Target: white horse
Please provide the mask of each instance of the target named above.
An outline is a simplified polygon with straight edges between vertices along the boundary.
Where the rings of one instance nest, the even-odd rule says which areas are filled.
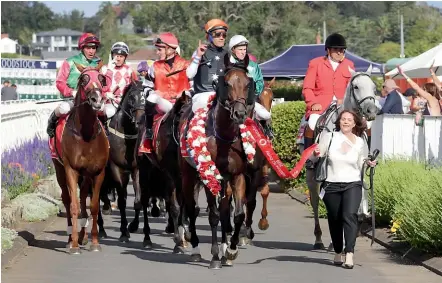
[[[365,73],[356,72],[350,68],[349,69],[352,76],[346,89],[346,93],[344,98],[343,105],[338,106],[333,102],[322,115],[315,114],[311,114],[309,118],[308,125],[310,129],[314,130],[316,142],[319,142],[319,140],[324,133],[333,131],[335,127],[334,124],[340,112],[344,110],[351,110],[363,116],[367,121],[367,127],[370,128],[372,122],[376,117],[378,110],[375,97],[376,90],[376,86],[370,77],[372,68],[371,64]],[[310,201],[313,210],[315,226],[314,230],[315,240],[314,249],[323,249],[324,245],[322,241],[322,231],[320,226],[318,213],[320,184],[315,181],[315,170],[306,167],[306,182],[309,189]],[[368,205],[366,191],[363,188],[363,195],[360,208],[358,213],[368,216]]]

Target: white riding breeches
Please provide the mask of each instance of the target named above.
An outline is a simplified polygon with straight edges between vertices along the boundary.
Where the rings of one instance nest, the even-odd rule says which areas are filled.
[[[146,100],[152,103],[153,103],[157,104],[159,109],[163,112],[166,113],[170,111],[172,109],[173,105],[171,102],[163,98],[154,92],[152,90]]]
[[[199,109],[206,107],[210,96],[213,95],[213,92],[204,92],[196,94],[195,94],[192,99],[192,110],[194,113]],[[262,105],[256,102],[255,101],[255,106],[254,110],[257,118],[260,120],[269,120],[271,117],[271,113],[265,109]]]
[[[104,113],[106,117],[106,118],[110,119],[112,117],[116,114],[117,108],[111,103],[107,104],[105,104],[104,107]]]
[[[72,101],[64,101],[60,103],[55,110],[55,115],[58,117],[62,117],[60,116],[64,115],[68,114],[73,107],[74,105]]]

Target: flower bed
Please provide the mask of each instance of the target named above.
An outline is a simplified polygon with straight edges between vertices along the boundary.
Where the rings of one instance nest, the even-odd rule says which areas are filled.
[[[21,146],[2,153],[1,161],[2,178],[1,182],[2,186],[2,193],[7,192],[9,199],[13,199],[23,193],[32,192],[36,185],[38,180],[55,173],[48,146],[47,140],[43,140],[37,137],[36,136],[33,140],[23,144]]]

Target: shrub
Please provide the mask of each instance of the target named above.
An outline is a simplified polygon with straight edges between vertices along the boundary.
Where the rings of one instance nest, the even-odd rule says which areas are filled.
[[[32,140],[25,143],[18,147],[2,153],[2,163],[1,167],[2,173],[2,188],[6,190],[10,199],[12,199],[23,193],[32,191],[39,179],[45,177],[54,173],[54,170],[47,142],[47,140],[43,140],[37,137]]]
[[[272,124],[274,129],[275,137],[273,141],[273,147],[283,163],[290,169],[292,169],[300,157],[296,143],[296,139],[300,124],[300,123],[305,112],[305,103],[300,101],[295,102],[288,102],[275,105],[272,109]],[[294,180],[285,180],[282,182],[284,186],[288,186],[293,187],[305,183],[305,170],[304,168],[298,179]]]
[[[288,85],[284,86],[281,86],[272,88],[273,94],[274,94],[274,98],[284,98],[285,101],[303,101],[302,94],[302,87],[294,85]]]
[[[18,236],[18,233],[14,230],[9,229],[7,228],[1,227],[1,254],[4,254],[7,250],[12,248],[14,239]]]

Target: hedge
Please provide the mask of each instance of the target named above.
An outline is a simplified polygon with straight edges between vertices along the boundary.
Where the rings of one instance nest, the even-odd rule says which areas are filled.
[[[385,227],[391,226],[391,230],[397,238],[408,242],[412,247],[435,253],[442,253],[442,168],[427,168],[425,164],[406,160],[387,160],[382,162],[376,167],[374,179],[376,217],[378,226]],[[273,143],[275,150],[285,165],[290,169],[295,165],[299,158],[299,153],[296,143],[296,139],[300,123],[305,110],[305,103],[301,101],[276,104],[272,110],[272,120],[275,136]],[[296,188],[303,193],[309,194],[305,184],[305,168],[297,180],[281,180],[281,184],[286,188]],[[320,200],[320,217],[326,217],[326,209]],[[369,181],[368,176],[365,181]]]

